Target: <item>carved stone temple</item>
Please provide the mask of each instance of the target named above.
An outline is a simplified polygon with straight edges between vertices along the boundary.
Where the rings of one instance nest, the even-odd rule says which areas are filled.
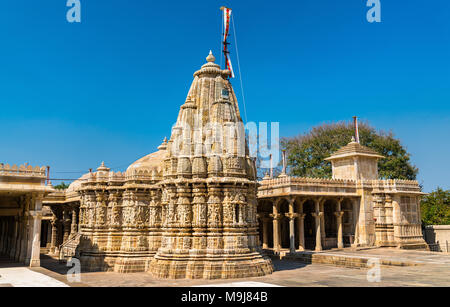
[[[131,164],[125,172],[113,172],[103,163],[94,171],[90,171],[74,182],[65,190],[54,190],[48,181],[45,186],[45,168],[19,167],[0,164],[0,252],[30,265],[39,265],[39,244],[43,251],[60,258],[79,257],[83,271],[148,272],[159,278],[240,278],[270,274],[273,270],[272,263],[266,255],[362,247],[389,247],[419,249],[428,249],[421,231],[420,200],[423,194],[416,180],[379,179],[377,164],[382,156],[353,140],[326,159],[332,164],[332,179],[290,177],[284,171],[277,179],[268,176],[257,182],[255,160],[250,157],[236,97],[228,79],[230,71],[222,70],[210,52],[205,63],[194,75],[194,79],[171,133],[170,141],[164,140],[157,150]]]
[[[87,174],[70,186],[65,195],[65,201],[76,190],[79,201],[79,222],[77,235],[72,240],[84,270],[112,270],[118,272],[150,271],[155,277],[168,278],[235,278],[266,275],[273,271],[270,259],[262,256],[258,233],[257,206],[257,186],[255,160],[249,157],[237,101],[228,78],[231,71],[221,69],[210,52],[205,63],[194,75],[194,79],[185,102],[181,107],[169,141],[158,146],[158,151],[131,164],[125,173],[113,173],[103,164],[94,172]]]

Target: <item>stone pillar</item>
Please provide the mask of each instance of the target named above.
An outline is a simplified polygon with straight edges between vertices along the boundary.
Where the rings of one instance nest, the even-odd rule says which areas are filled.
[[[339,248],[344,248],[343,241],[342,217],[344,213],[343,211],[336,211],[335,214],[337,218],[337,247]]]
[[[295,253],[295,219],[298,215],[294,213],[294,210],[295,198],[290,198],[289,201],[289,213],[285,215],[289,218],[289,229],[290,247],[290,251],[291,253]]]
[[[299,239],[299,245],[298,250],[300,251],[304,251],[305,249],[305,245],[304,226],[304,219],[306,215],[307,214],[301,213],[299,213],[298,216],[298,221]]]
[[[321,220],[323,217],[323,212],[318,212],[320,213],[313,213],[311,214],[315,217],[316,233],[316,242],[315,251],[321,251],[322,249],[322,245],[321,241],[322,237],[321,232]]]
[[[316,243],[315,250],[317,251],[321,251],[322,249],[322,227],[323,212],[320,212],[320,205],[321,199],[316,199],[314,200],[315,204],[315,211],[312,215],[315,217],[316,235]]]
[[[281,248],[281,241],[280,222],[281,216],[278,212],[278,201],[276,201],[273,205],[273,214],[269,215],[273,218],[273,246],[274,252],[279,253],[279,252]]]
[[[263,225],[263,242],[262,247],[263,249],[267,249],[268,247],[268,227],[269,219],[267,217],[263,217],[262,219]]]
[[[295,233],[294,222],[298,215],[299,214],[293,213],[289,213],[285,215],[289,218],[289,223],[290,241],[290,251],[291,253],[295,253],[296,249],[295,248]]]

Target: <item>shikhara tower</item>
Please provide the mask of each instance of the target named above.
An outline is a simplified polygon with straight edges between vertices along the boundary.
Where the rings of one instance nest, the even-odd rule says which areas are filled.
[[[95,172],[88,173],[71,185],[66,194],[80,197],[79,232],[61,246],[61,251],[70,250],[72,254],[80,259],[83,270],[91,271],[140,272],[148,271],[158,277],[167,278],[233,278],[259,276],[270,273],[273,269],[270,259],[262,257],[258,233],[257,208],[257,187],[255,162],[249,155],[237,101],[228,78],[231,71],[221,69],[210,52],[205,63],[194,75],[194,79],[186,100],[181,108],[170,139],[159,146],[157,151],[142,158],[130,165],[125,173],[114,173],[102,164]]]
[[[236,96],[228,79],[230,70],[221,70],[210,51],[206,63],[194,75],[194,79],[185,102],[181,107],[176,124],[173,128],[163,169],[163,179],[160,183],[162,194],[162,234],[161,245],[150,264],[150,272],[157,277],[168,278],[235,278],[265,275],[273,271],[271,261],[261,255],[258,233],[257,208],[257,187],[255,162],[248,153]]]

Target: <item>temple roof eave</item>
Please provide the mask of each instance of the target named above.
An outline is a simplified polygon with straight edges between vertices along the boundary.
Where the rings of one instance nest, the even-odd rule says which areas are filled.
[[[384,156],[377,154],[359,153],[344,153],[346,154],[334,155],[324,159],[326,161],[331,161],[345,158],[357,156],[368,157],[372,158],[376,158],[380,159],[385,158]]]

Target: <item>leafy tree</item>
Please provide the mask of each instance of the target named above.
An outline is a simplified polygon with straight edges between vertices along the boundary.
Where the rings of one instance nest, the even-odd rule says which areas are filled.
[[[439,187],[437,189],[423,198],[421,202],[421,207],[422,223],[425,225],[450,225],[450,190],[444,190]]]
[[[69,186],[69,185],[63,182],[61,182],[61,183],[53,187],[58,190],[63,190],[68,188]]]
[[[336,123],[324,124],[314,127],[306,133],[293,137],[282,139],[281,144],[282,148],[287,150],[287,162],[290,174],[296,176],[312,177],[331,178],[332,174],[331,163],[323,160],[341,147],[347,145],[350,141],[354,133],[353,123],[341,121]],[[392,132],[377,131],[366,122],[359,122],[359,135],[361,144],[374,150],[385,157],[378,162],[379,172],[379,177],[383,179],[402,179],[415,180],[418,170],[415,166],[410,163],[410,155],[402,145],[398,139],[394,138]]]

